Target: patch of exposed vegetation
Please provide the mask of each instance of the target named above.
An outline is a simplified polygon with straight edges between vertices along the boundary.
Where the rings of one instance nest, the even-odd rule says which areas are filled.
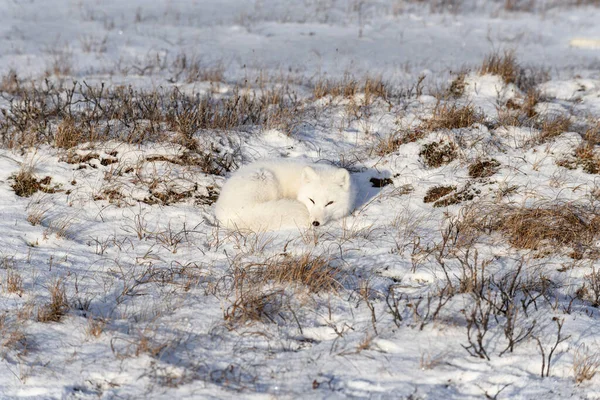
[[[442,197],[445,196],[455,190],[456,190],[456,186],[438,186],[428,189],[424,198],[424,203],[430,203],[436,201]]]
[[[460,72],[452,81],[448,89],[448,94],[455,99],[463,96],[465,91],[466,85],[465,79],[467,72]]]
[[[11,185],[12,188],[17,195],[21,197],[29,197],[39,191],[46,193],[56,193],[58,190],[58,185],[51,186],[51,177],[47,176],[41,179],[37,179],[29,169],[23,169],[11,177],[13,181]]]
[[[497,160],[493,159],[488,160],[479,160],[469,165],[468,170],[469,176],[472,178],[482,178],[489,177],[493,175],[499,170],[500,164]]]
[[[430,168],[438,168],[451,162],[457,158],[458,154],[456,145],[452,142],[440,141],[442,142],[434,142],[423,145],[419,154],[426,166]]]
[[[481,193],[480,189],[475,188],[469,183],[467,183],[464,188],[440,199],[436,201],[433,205],[435,207],[446,207],[452,205],[459,204],[463,202],[472,200]]]

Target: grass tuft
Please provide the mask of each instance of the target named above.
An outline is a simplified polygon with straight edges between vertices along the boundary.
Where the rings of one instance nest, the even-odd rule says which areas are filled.
[[[484,115],[478,111],[471,105],[469,105],[462,107],[455,104],[444,103],[438,102],[435,108],[434,107],[432,118],[422,124],[422,129],[433,131],[445,129],[457,129],[469,127],[476,123],[482,123],[484,120]]]
[[[38,309],[37,318],[38,322],[59,322],[69,309],[64,282],[59,279],[54,282],[49,288],[50,298],[50,302],[42,306]]]

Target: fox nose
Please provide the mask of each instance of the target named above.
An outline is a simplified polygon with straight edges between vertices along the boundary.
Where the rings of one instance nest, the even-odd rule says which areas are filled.
[[[313,220],[312,225],[316,227],[320,225],[320,222],[318,221],[314,221]]]

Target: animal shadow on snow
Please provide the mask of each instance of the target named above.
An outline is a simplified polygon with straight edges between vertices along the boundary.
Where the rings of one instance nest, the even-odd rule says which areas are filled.
[[[371,168],[349,168],[351,175],[352,182],[356,189],[356,196],[353,209],[355,210],[359,209],[373,198],[378,195],[383,188],[388,185],[393,185],[391,174],[387,171],[381,171]]]

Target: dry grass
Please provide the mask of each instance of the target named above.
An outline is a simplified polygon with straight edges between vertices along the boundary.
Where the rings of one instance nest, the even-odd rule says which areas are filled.
[[[67,117],[59,123],[56,129],[55,138],[55,146],[59,148],[68,149],[76,146],[80,144],[84,141],[84,136],[82,131],[76,124],[72,117]],[[91,138],[87,138],[87,140],[91,140]]]
[[[506,51],[503,53],[491,53],[485,57],[479,71],[481,75],[490,74],[500,76],[506,84],[516,84],[520,71],[520,67],[518,64],[514,51]]]
[[[600,353],[591,351],[586,345],[580,345],[575,351],[573,358],[573,369],[575,382],[579,384],[587,380],[591,380],[596,374],[600,366]]]
[[[9,350],[16,350],[23,354],[27,352],[27,347],[28,345],[26,336],[21,325],[17,323],[11,324],[6,323],[4,314],[0,318],[0,347]],[[0,358],[4,358],[4,355],[0,351]]]
[[[448,142],[443,141],[439,142],[434,142],[423,145],[419,154],[427,168],[438,168],[451,162],[458,157],[457,146],[452,142]]]
[[[540,206],[528,208],[509,208],[506,212],[499,228],[509,239],[510,243],[516,247],[530,249],[538,249],[545,243],[550,244],[554,247],[569,246],[591,245],[600,231],[600,218],[596,212],[565,203],[551,206]]]
[[[177,81],[182,80],[188,83],[203,81],[214,82],[224,82],[225,68],[222,62],[211,65],[205,65],[199,57],[190,57],[185,54],[180,54],[175,59],[171,68],[174,74],[174,80]]]
[[[17,93],[20,89],[21,84],[17,74],[14,69],[10,69],[0,80],[0,92],[3,92],[9,94]]]
[[[250,321],[275,322],[275,315],[279,313],[282,307],[283,301],[285,295],[283,290],[262,291],[258,290],[240,290],[236,295],[235,299],[230,307],[225,311],[224,316],[225,321],[230,325],[246,323]]]
[[[542,251],[549,251],[553,253],[562,248],[569,248],[573,250],[572,257],[581,258],[587,254],[594,256],[597,252],[594,245],[595,241],[600,233],[600,215],[596,209],[582,204],[555,202],[540,202],[526,206],[483,204],[477,204],[463,212],[464,219],[461,223],[461,231],[465,234],[500,232],[515,248]]]
[[[304,288],[313,293],[336,291],[342,288],[342,273],[340,269],[330,266],[331,260],[324,256],[316,256],[308,252],[297,256],[283,255],[274,257],[267,260],[263,263],[246,265],[241,272],[246,280],[256,284],[264,284],[269,283],[289,285],[299,288]]]
[[[103,332],[106,325],[106,321],[103,319],[99,319],[89,318],[88,321],[86,332],[89,336],[96,338],[100,336]]]
[[[518,62],[514,50],[507,50],[502,53],[496,52],[490,54],[485,57],[479,70],[480,75],[488,74],[500,76],[505,84],[513,84],[523,91],[528,92],[534,89],[536,85],[548,80],[549,76],[548,71],[541,69],[529,69],[522,67]]]
[[[348,75],[340,80],[320,80],[316,82],[313,88],[313,95],[316,100],[328,96],[349,98],[361,93],[365,94],[365,102],[370,103],[369,99],[376,98],[380,98],[387,99],[390,91],[380,77],[366,77],[361,81],[355,79]]]
[[[469,127],[476,123],[480,123],[484,122],[484,115],[478,111],[471,105],[469,105],[462,107],[454,103],[438,102],[434,108],[432,117],[427,121],[422,124],[421,128],[428,131],[433,131],[445,129],[457,129]]]
[[[6,270],[6,278],[3,285],[5,289],[8,293],[14,293],[21,296],[23,292],[23,278],[18,272],[11,268]]]
[[[405,144],[414,142],[425,137],[426,133],[422,128],[415,128],[413,129],[401,130],[392,135],[387,136],[378,140],[375,146],[374,150],[377,155],[382,156],[393,153],[399,149],[399,147]]]
[[[560,115],[556,116],[551,116],[543,118],[535,124],[540,131],[536,138],[533,140],[533,144],[539,144],[547,142],[565,132],[569,132],[572,126],[569,116]]]
[[[600,307],[600,271],[598,271],[594,268],[592,268],[592,272],[590,274],[586,274],[583,279],[584,283],[576,292],[576,297],[581,300],[586,300],[590,302],[593,307]]]
[[[536,1],[534,0],[504,0],[504,9],[508,11],[512,11],[529,12],[533,11]]]
[[[64,282],[60,279],[52,283],[48,289],[50,296],[50,302],[38,308],[37,319],[40,322],[59,322],[69,309]]]
[[[39,225],[46,218],[46,214],[50,209],[45,207],[40,203],[36,203],[28,207],[27,221],[32,225]]]
[[[600,173],[600,156],[595,148],[600,142],[600,124],[599,124],[588,129],[584,137],[585,140],[576,149],[572,157],[557,161],[558,165],[571,169],[582,167],[583,171],[590,174],[596,174]]]
[[[261,263],[249,263],[234,266],[232,277],[234,296],[232,303],[224,312],[224,318],[230,327],[252,321],[273,322],[280,318],[283,312],[288,312],[295,316],[291,303],[293,299],[288,291],[311,293],[336,292],[342,288],[343,275],[340,269],[330,266],[330,258],[323,256],[316,256],[309,252],[295,256],[284,254],[272,257]]]

